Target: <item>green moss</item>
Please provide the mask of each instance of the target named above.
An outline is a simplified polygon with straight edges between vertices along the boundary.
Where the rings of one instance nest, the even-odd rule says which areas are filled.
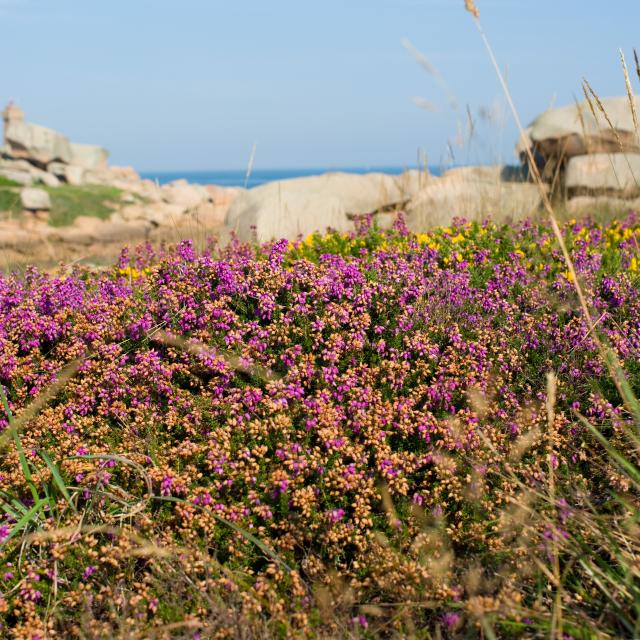
[[[50,225],[55,226],[62,226],[70,224],[79,216],[92,216],[105,220],[116,209],[121,197],[122,191],[114,187],[99,185],[91,185],[81,186],[63,185],[58,187],[44,187],[50,194],[52,207],[50,214]]]

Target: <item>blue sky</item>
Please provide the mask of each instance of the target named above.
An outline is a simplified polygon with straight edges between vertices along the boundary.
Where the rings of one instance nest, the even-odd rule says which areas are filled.
[[[15,98],[31,120],[61,130],[75,141],[100,143],[110,150],[112,164],[130,164],[141,170],[235,169],[245,167],[254,141],[257,145],[255,168],[413,165],[419,147],[424,149],[431,165],[450,161],[449,143],[457,163],[511,161],[516,134],[479,35],[459,0],[115,0],[0,0],[0,102]],[[603,96],[625,93],[617,52],[622,47],[631,63],[633,46],[639,47],[640,2],[634,0],[607,2],[567,0],[478,0],[482,22],[505,72],[523,120],[528,121],[552,103],[566,104],[579,94],[582,76]],[[459,106],[451,109],[443,84],[424,71],[401,43],[406,37],[438,70]],[[478,134],[464,149],[455,145],[458,123],[466,124],[466,104],[478,122]],[[414,104],[414,97],[426,99],[437,109],[430,112]]]

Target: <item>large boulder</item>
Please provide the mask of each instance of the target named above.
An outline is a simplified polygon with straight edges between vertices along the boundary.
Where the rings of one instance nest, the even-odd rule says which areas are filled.
[[[34,175],[35,179],[45,185],[49,187],[56,187],[60,185],[60,180],[55,175],[43,170],[38,170]]]
[[[22,205],[25,210],[34,211],[43,211],[51,209],[51,201],[48,192],[42,189],[29,187],[21,190],[20,195]]]
[[[71,153],[70,164],[91,170],[98,170],[107,168],[108,151],[102,147],[96,145],[72,143],[70,145]]]
[[[400,205],[407,201],[418,188],[418,176],[395,177],[380,173],[360,175],[344,173],[329,173],[323,175],[274,181],[239,193],[232,203],[226,216],[226,225],[229,231],[235,232],[241,241],[250,241],[256,235],[259,242],[282,238],[293,239],[316,232],[323,232],[330,228],[340,232],[353,230],[353,215],[371,213],[392,205]]]
[[[70,162],[72,155],[70,143],[65,136],[47,127],[18,120],[10,120],[5,127],[5,142],[9,146],[11,155],[16,158],[25,158],[43,167],[54,161]]]
[[[406,208],[406,222],[410,230],[419,233],[437,226],[449,226],[455,218],[480,221],[490,218],[497,222],[501,222],[522,219],[534,213],[541,207],[541,197],[539,189],[535,184],[500,179],[503,172],[493,169],[472,171],[470,167],[464,170],[450,173],[441,178],[433,178],[411,201]]]
[[[595,135],[599,136],[612,130],[604,116],[595,104],[593,113],[589,104],[584,101],[567,106],[549,109],[536,118],[529,127],[531,139],[535,142],[550,139],[559,139],[574,134],[581,136]],[[634,134],[633,139],[637,142],[630,102],[627,96],[601,98],[601,103],[611,123],[616,131],[624,135]],[[635,98],[636,110],[640,111],[640,98]]]
[[[634,195],[640,192],[640,154],[630,153],[617,153],[611,154],[600,153],[588,155],[577,156],[570,159],[567,165],[565,177],[565,186],[570,194],[603,193],[616,193],[620,195]]]

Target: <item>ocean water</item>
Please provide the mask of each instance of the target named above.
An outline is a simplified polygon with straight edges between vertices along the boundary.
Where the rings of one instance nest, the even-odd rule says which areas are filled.
[[[363,174],[371,172],[380,172],[392,175],[399,175],[408,169],[405,167],[379,167],[357,168],[332,168],[288,169],[254,169],[246,182],[246,170],[174,171],[140,172],[141,178],[150,179],[162,185],[175,180],[184,179],[191,183],[206,184],[213,184],[223,186],[246,186],[250,188],[272,181],[290,178],[310,176],[339,171],[357,174]],[[429,171],[436,176],[440,173],[437,167],[429,167]],[[411,169],[416,167],[407,167]]]

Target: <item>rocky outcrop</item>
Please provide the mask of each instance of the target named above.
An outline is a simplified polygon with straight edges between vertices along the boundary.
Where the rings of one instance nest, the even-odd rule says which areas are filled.
[[[418,171],[398,177],[377,173],[361,175],[342,173],[329,173],[324,175],[275,181],[243,192],[234,199],[226,217],[226,225],[241,240],[248,241],[256,238],[261,242],[281,238],[293,239],[315,232],[325,232],[328,228],[342,232],[352,230],[354,226],[354,217],[394,206],[401,207],[416,193],[419,185]]]
[[[52,129],[25,121],[23,112],[14,104],[10,103],[3,112],[4,126],[4,143],[0,153],[0,162],[5,163],[13,163],[17,165],[6,170],[23,174],[11,178],[22,184],[30,184],[35,181],[51,186],[56,186],[61,181],[73,184],[83,184],[86,171],[95,171],[107,169],[108,152],[104,148],[94,145],[71,143],[66,136]],[[6,175],[0,166],[0,175]]]
[[[527,148],[531,151],[543,179],[551,188],[552,196],[564,199],[567,207],[573,211],[583,210],[589,206],[599,207],[605,197],[611,206],[620,205],[620,209],[628,208],[629,200],[640,195],[640,138],[635,126],[631,104],[627,96],[600,99],[602,110],[595,100],[582,102],[545,111],[534,120],[520,139],[516,147],[524,166],[528,165]],[[636,112],[640,112],[640,98],[634,98]],[[580,198],[579,202],[572,204],[574,198]]]
[[[11,121],[6,124],[4,133],[5,143],[9,149],[9,154],[15,158],[23,158],[42,168],[51,162],[57,161],[69,163],[72,157],[70,145],[68,139],[60,133],[46,127],[21,121]]]
[[[640,141],[635,130],[631,108],[628,97],[619,97],[603,98],[601,102],[607,116],[606,119],[596,105],[593,111],[587,101],[545,111],[532,122],[527,131],[528,140],[520,140],[517,149],[522,155],[529,142],[536,157],[543,177],[550,182],[556,174],[563,169],[565,164],[573,157],[597,153],[640,153]],[[640,111],[640,98],[635,98],[636,110]]]

